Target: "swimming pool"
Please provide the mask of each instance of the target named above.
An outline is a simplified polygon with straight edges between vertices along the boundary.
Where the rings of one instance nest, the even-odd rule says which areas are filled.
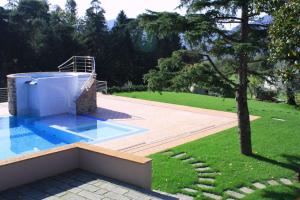
[[[109,140],[130,135],[144,132],[147,129],[120,124],[91,117],[65,114],[66,115],[60,115],[40,118],[32,117],[0,117],[0,160],[40,151],[78,142],[98,143]]]

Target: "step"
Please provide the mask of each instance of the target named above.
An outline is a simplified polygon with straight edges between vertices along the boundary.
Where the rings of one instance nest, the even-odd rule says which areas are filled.
[[[187,162],[187,163],[195,160],[195,158],[191,157],[183,160],[181,161],[186,162]]]
[[[245,195],[234,191],[228,190],[224,192],[226,193],[226,194],[232,197],[239,199],[241,199],[245,197]]]
[[[179,153],[181,154],[177,154],[171,157],[174,158],[179,159],[187,155],[186,153]]]
[[[215,179],[211,178],[204,178],[201,177],[197,179],[199,180],[197,181],[201,182],[205,182],[214,183],[215,181]]]
[[[209,171],[212,169],[209,167],[202,167],[194,169],[199,172],[204,172]]]
[[[254,192],[254,190],[250,188],[246,187],[243,187],[239,189],[241,192],[248,194],[250,194]]]
[[[195,167],[202,167],[207,165],[205,163],[197,162],[198,163],[193,163],[192,166]]]
[[[222,196],[221,196],[214,194],[206,192],[201,193],[204,195],[202,196],[204,196],[211,199],[216,200],[222,200]]]
[[[184,194],[178,193],[174,196],[180,200],[193,200],[194,198],[190,196]]]
[[[210,190],[216,188],[214,186],[203,184],[196,184],[197,187],[204,190],[209,189]]]
[[[198,193],[198,191],[194,189],[189,188],[185,188],[181,190],[187,192],[192,193]]]
[[[279,181],[286,185],[293,185],[292,181],[288,179],[284,178],[278,179],[281,180]]]
[[[258,182],[257,183],[253,183],[253,186],[257,188],[258,189],[264,189],[267,187],[263,184]]]
[[[201,172],[197,175],[200,177],[213,177],[219,175],[219,173],[215,172]]]
[[[276,181],[274,180],[270,180],[266,182],[268,183],[268,184],[273,186],[278,185],[280,184]]]

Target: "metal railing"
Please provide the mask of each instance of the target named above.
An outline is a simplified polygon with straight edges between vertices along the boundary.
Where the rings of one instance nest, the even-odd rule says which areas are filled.
[[[0,88],[0,103],[7,102],[8,100],[7,88]]]
[[[99,92],[106,94],[107,94],[107,87],[108,89],[107,85],[107,81],[101,81],[97,80],[96,83],[96,91]]]
[[[95,73],[95,62],[94,57],[88,56],[73,56],[65,62],[61,64],[58,68],[60,72],[80,72]]]
[[[73,56],[65,62],[58,66],[59,72],[83,72],[90,73],[90,75],[86,82],[85,82],[81,88],[81,94],[84,90],[88,90],[94,82],[96,77],[95,68],[95,61],[94,57],[88,56]]]

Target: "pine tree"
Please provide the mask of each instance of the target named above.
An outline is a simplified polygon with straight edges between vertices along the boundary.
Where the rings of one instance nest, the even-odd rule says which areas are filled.
[[[198,50],[203,56],[202,62],[208,62],[218,76],[229,84],[236,92],[238,124],[238,129],[240,140],[241,153],[247,155],[252,155],[252,150],[251,133],[249,112],[247,99],[248,77],[249,74],[259,74],[259,72],[250,68],[250,63],[264,63],[257,59],[256,55],[261,53],[261,47],[265,42],[265,37],[253,37],[259,35],[261,30],[266,33],[267,26],[256,21],[260,15],[257,11],[255,2],[248,0],[234,0],[224,1],[214,0],[210,1],[204,0],[181,0],[181,6],[187,8],[187,16],[182,16],[175,13],[170,13],[164,12],[162,13],[149,11],[148,13],[140,16],[140,24],[150,32],[154,32],[159,33],[161,37],[169,34],[178,33],[184,33],[186,39],[193,45],[193,49]],[[221,71],[219,66],[214,61],[213,57],[221,56],[224,58],[228,55],[233,61],[232,69],[228,74],[232,72],[238,77],[237,81],[231,78],[227,74]],[[230,31],[223,28],[227,24],[233,24],[238,25],[238,31]]]

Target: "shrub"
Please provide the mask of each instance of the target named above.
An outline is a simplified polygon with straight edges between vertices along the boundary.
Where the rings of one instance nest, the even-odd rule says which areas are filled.
[[[143,85],[124,85],[126,86],[118,87],[120,86],[115,86],[109,87],[107,93],[110,94],[123,92],[127,92],[142,91],[147,91],[147,86]]]
[[[269,90],[261,87],[257,87],[259,88],[256,88],[255,93],[256,99],[263,101],[276,101],[277,91],[273,90]]]

